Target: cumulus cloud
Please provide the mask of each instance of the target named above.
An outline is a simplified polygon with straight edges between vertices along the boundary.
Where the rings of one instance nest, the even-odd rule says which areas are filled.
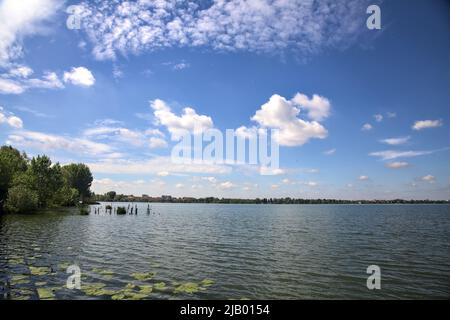
[[[392,138],[391,138],[380,140],[380,142],[390,145],[401,145],[407,143],[410,139],[411,137],[409,136],[404,137]]]
[[[358,180],[362,181],[366,181],[369,180],[369,177],[365,175],[360,175],[362,176],[359,176]]]
[[[407,162],[391,162],[384,165],[388,168],[393,169],[398,169],[405,168],[409,166],[409,163]]]
[[[422,120],[420,121],[416,121],[413,126],[413,130],[419,131],[425,129],[431,128],[435,128],[443,126],[443,121],[441,120]]]
[[[305,144],[311,139],[315,138],[320,139],[325,139],[328,135],[328,131],[317,121],[310,121],[304,120],[298,117],[301,111],[297,103],[293,100],[289,100],[279,95],[275,94],[259,109],[250,120],[257,122],[261,128],[270,128],[279,130],[275,137],[280,145],[285,146],[299,146]],[[323,103],[323,98],[317,98],[314,103],[316,105]],[[311,108],[311,103],[307,109],[309,113],[312,110],[317,111],[318,109]],[[321,103],[317,103],[317,99],[321,100]],[[314,117],[319,116],[315,112]],[[321,117],[325,116],[322,111]],[[311,102],[314,98],[311,100],[305,99]]]
[[[216,0],[203,3],[194,0],[180,1],[173,0],[163,1],[111,1],[101,0],[96,2],[86,1],[81,3],[82,30],[86,33],[93,47],[93,55],[98,59],[116,59],[117,55],[137,54],[162,48],[179,47],[204,47],[222,51],[241,51],[279,53],[283,51],[294,51],[304,57],[321,51],[328,48],[344,48],[356,41],[359,35],[366,30],[364,13],[370,1],[343,1],[327,0],[323,1],[233,0],[228,1]]]
[[[363,131],[369,131],[373,129],[373,126],[371,124],[367,123],[363,125],[361,129]]]
[[[296,104],[301,108],[305,109],[308,113],[308,117],[313,120],[320,121],[324,120],[325,118],[329,117],[331,108],[330,102],[327,98],[314,94],[311,99],[307,96],[301,93],[297,93],[292,100]]]
[[[177,140],[183,136],[186,131],[196,134],[200,133],[207,129],[213,128],[213,122],[210,116],[200,115],[192,108],[188,107],[183,109],[181,116],[176,115],[166,103],[159,99],[157,99],[150,102],[150,105],[154,112],[154,116],[157,122],[157,124],[165,126],[170,133],[173,140]]]
[[[4,123],[15,129],[19,129],[23,127],[23,121],[18,117],[11,114],[7,112],[1,107],[0,108],[0,125]]]
[[[63,2],[55,0],[4,0],[0,2],[0,66],[8,65],[13,60],[17,59],[23,55],[23,40],[28,36],[45,33],[46,29],[44,27],[45,23],[50,20],[61,6]]]
[[[84,67],[73,67],[70,72],[65,72],[63,78],[65,83],[66,82],[71,83],[74,85],[80,86],[89,87],[95,84],[95,78],[92,73],[91,71]]]

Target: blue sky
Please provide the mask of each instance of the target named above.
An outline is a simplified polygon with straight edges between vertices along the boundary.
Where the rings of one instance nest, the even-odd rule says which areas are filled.
[[[235,1],[190,1],[181,5],[171,1],[26,1],[0,0],[0,140],[27,152],[31,156],[44,153],[62,163],[87,162],[94,174],[93,191],[100,193],[112,190],[128,194],[237,197],[285,197],[367,199],[415,198],[450,199],[449,141],[450,71],[450,9],[447,1],[319,1]],[[216,164],[181,166],[171,163],[170,156],[176,130],[191,130],[194,124],[222,130],[242,128],[280,128],[280,168],[275,175],[261,175],[259,169],[248,165],[228,165]],[[366,7],[374,3],[381,7],[382,30],[368,30]],[[66,26],[69,5],[78,5],[75,11],[80,18],[80,29],[70,29]],[[182,110],[191,107],[189,115]]]

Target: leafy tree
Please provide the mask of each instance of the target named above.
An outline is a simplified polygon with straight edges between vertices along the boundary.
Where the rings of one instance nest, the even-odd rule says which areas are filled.
[[[111,192],[107,192],[106,195],[107,199],[110,201],[114,201],[114,200],[116,196],[116,192],[114,191],[109,191]]]
[[[50,159],[46,156],[39,156],[32,159],[27,173],[32,184],[32,189],[36,191],[38,195],[39,203],[39,207],[45,207],[50,204],[54,204],[54,197],[58,190],[62,188],[64,183],[61,167],[58,163],[53,166]]]
[[[90,189],[93,179],[91,172],[88,166],[84,164],[71,164],[62,167],[62,171],[64,179],[66,185],[77,190],[80,196],[82,201],[86,198],[90,196]]]
[[[22,154],[17,150],[9,146],[2,146],[0,149],[0,206],[7,196],[8,190],[11,187],[14,176],[19,173],[24,172],[27,168],[27,158],[25,154]]]
[[[12,213],[30,213],[34,211],[38,208],[39,203],[38,202],[38,196],[37,192],[23,185],[18,185],[20,186],[15,186],[9,189],[5,207],[6,211]]]
[[[59,190],[58,190],[53,199],[54,203],[54,204],[67,207],[71,206],[75,206],[78,203],[79,199],[79,191],[66,185],[65,185]]]

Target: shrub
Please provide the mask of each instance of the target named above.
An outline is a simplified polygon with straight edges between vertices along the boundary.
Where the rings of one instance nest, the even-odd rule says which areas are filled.
[[[120,215],[125,215],[126,213],[126,208],[124,207],[118,207],[117,210],[117,214]]]
[[[19,185],[20,186],[15,186],[9,189],[5,207],[6,211],[12,213],[31,213],[38,209],[38,194],[34,191],[27,187]]]

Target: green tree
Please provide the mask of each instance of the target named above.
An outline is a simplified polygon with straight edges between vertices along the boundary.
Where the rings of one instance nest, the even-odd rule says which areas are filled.
[[[114,201],[114,200],[116,196],[116,192],[114,191],[109,191],[111,192],[107,192],[106,195],[108,201]]]
[[[90,189],[93,179],[91,172],[89,167],[84,164],[71,164],[62,167],[62,171],[64,179],[66,185],[77,190],[81,198],[81,201],[90,196]]]
[[[77,190],[66,185],[65,185],[60,189],[59,189],[55,195],[53,200],[54,204],[67,207],[74,206],[78,203],[79,199],[79,193]]]
[[[32,185],[32,189],[36,191],[38,195],[39,203],[39,207],[45,207],[51,204],[54,204],[54,198],[59,189],[63,188],[64,182],[61,167],[57,162],[54,166],[48,156],[39,156],[32,159],[27,173]]]
[[[14,176],[22,172],[26,171],[27,167],[27,158],[25,154],[22,154],[17,150],[9,146],[2,146],[0,149],[0,207],[7,196],[8,190],[12,185],[12,183]]]
[[[13,187],[9,189],[5,207],[6,211],[12,213],[29,213],[33,212],[37,209],[39,204],[38,201],[38,196],[37,192],[23,185],[19,185]]]

